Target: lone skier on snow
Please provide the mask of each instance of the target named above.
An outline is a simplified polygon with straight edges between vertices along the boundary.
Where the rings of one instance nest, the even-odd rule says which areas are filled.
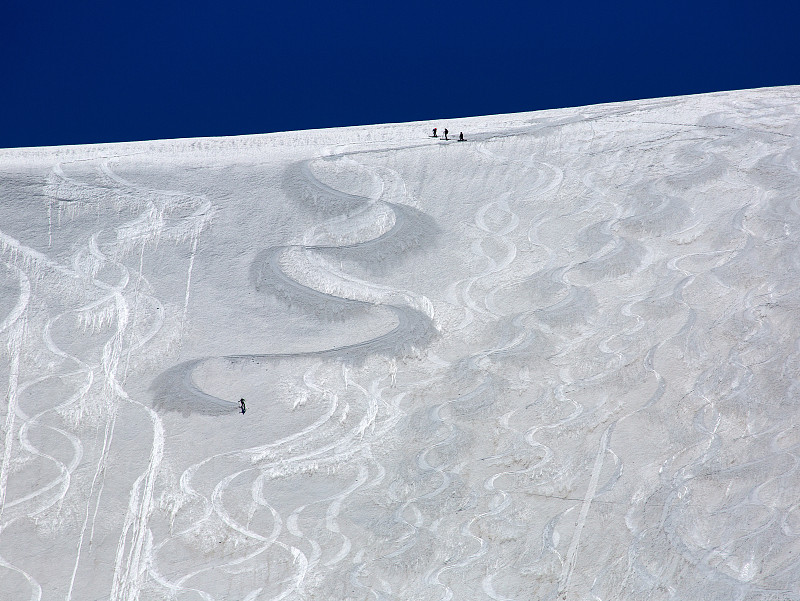
[[[245,399],[243,398],[241,398],[239,402],[241,412],[243,415],[246,411]]]

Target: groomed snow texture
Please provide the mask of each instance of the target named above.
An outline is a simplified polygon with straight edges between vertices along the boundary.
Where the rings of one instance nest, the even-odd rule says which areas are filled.
[[[238,601],[798,600],[800,592],[800,87],[786,87],[467,119],[225,138],[0,151],[0,591],[3,601]],[[450,129],[450,141],[430,137],[433,126]]]

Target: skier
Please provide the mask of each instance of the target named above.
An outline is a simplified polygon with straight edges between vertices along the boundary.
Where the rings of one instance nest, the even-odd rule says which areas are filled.
[[[448,140],[448,133],[449,133],[447,128],[445,128],[444,131],[444,139],[447,140]]]
[[[464,141],[464,139],[463,132],[460,132],[459,137],[459,141]]]
[[[245,399],[243,398],[241,398],[239,403],[241,412],[243,415],[246,411]]]
[[[431,137],[438,137],[437,133],[437,129],[435,126],[433,129],[433,136]]]

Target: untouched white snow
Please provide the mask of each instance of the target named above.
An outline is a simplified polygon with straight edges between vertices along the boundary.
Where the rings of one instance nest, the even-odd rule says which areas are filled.
[[[786,87],[457,120],[226,138],[0,151],[0,310],[2,462],[0,474],[0,600],[398,600],[800,600],[800,87]],[[432,127],[465,133],[465,143],[429,138]]]

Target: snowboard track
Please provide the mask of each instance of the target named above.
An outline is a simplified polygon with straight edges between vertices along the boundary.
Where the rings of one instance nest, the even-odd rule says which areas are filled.
[[[324,319],[344,319],[367,311],[382,310],[392,313],[396,324],[391,330],[365,341],[315,351],[286,353],[249,353],[199,358],[181,363],[160,374],[151,385],[155,407],[160,410],[219,415],[238,412],[238,405],[202,391],[195,384],[192,374],[209,360],[221,360],[231,365],[258,364],[308,358],[335,360],[358,364],[375,355],[392,359],[406,356],[427,346],[437,335],[433,311],[423,300],[415,306],[389,301],[369,289],[356,290],[354,297],[345,297],[299,282],[286,273],[281,264],[281,256],[289,249],[325,255],[335,259],[352,261],[369,270],[382,272],[395,263],[435,242],[438,228],[430,217],[413,207],[383,200],[376,200],[390,208],[394,215],[392,226],[377,236],[361,241],[336,245],[303,244],[272,247],[258,253],[250,268],[250,283],[257,291],[276,297],[291,306],[297,306]],[[347,217],[377,202],[373,199],[340,191],[328,186],[315,177],[310,166],[313,161],[303,161],[288,168],[285,179],[287,189],[301,205],[307,205],[347,222]],[[324,278],[317,286],[325,287]]]

